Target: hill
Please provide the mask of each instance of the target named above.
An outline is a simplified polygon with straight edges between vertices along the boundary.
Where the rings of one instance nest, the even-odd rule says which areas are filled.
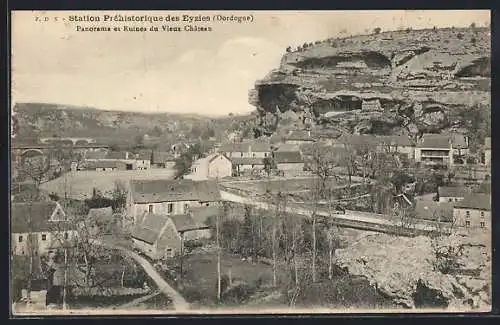
[[[328,39],[306,44],[295,49],[288,48],[282,58],[280,66],[255,83],[254,89],[250,90],[249,101],[259,111],[259,135],[269,135],[290,128],[311,128],[329,133],[368,134],[386,134],[405,133],[415,137],[425,132],[439,133],[462,128],[469,132],[478,127],[465,121],[469,115],[474,115],[478,122],[489,125],[491,75],[490,40],[490,29],[470,27],[458,29],[454,28],[440,29],[394,31],[336,39]],[[474,136],[478,142],[485,136],[481,134]],[[484,127],[486,133],[490,132]]]
[[[178,140],[185,138],[194,140],[199,137],[224,137],[226,130],[238,128],[241,121],[247,118],[239,116],[220,118],[190,114],[129,112],[102,110],[94,108],[55,104],[37,103],[17,103],[14,108],[18,128],[16,136],[18,140],[28,140],[43,137],[51,137],[55,135],[63,137],[92,137],[103,143],[122,143],[135,141],[136,137],[147,135],[151,138]]]

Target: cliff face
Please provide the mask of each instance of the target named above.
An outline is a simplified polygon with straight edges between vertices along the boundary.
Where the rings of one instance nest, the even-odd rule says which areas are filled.
[[[406,238],[380,234],[376,234],[364,237],[354,245],[336,251],[336,262],[339,267],[343,268],[353,275],[361,275],[366,276],[373,286],[397,303],[408,308],[434,308],[460,310],[488,310],[491,306],[491,246],[489,233],[466,235],[456,235],[433,239],[426,237]]]
[[[442,29],[391,32],[340,39],[330,39],[312,44],[287,53],[283,56],[280,66],[255,83],[255,88],[250,91],[249,100],[257,109],[260,114],[261,134],[270,134],[277,131],[284,118],[283,113],[291,110],[299,115],[299,121],[294,126],[299,128],[310,127],[336,130],[340,133],[358,133],[389,134],[404,131],[410,134],[426,132],[439,132],[450,127],[463,124],[456,111],[478,105],[490,110],[490,31],[484,28]]]

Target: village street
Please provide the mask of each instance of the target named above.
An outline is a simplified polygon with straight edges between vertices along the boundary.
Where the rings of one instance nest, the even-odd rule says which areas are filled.
[[[96,244],[113,249],[116,249],[125,254],[136,261],[144,270],[148,275],[155,283],[160,291],[172,300],[173,307],[177,312],[189,309],[189,305],[183,297],[163,279],[163,278],[155,269],[148,260],[144,258],[138,254],[126,248],[120,246],[107,243],[100,241],[95,241]]]

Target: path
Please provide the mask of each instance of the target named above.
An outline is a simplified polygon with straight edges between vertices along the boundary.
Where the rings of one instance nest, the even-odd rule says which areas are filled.
[[[189,309],[189,305],[183,297],[163,279],[163,278],[155,269],[148,260],[136,253],[130,250],[123,247],[102,242],[103,241],[96,241],[96,243],[109,248],[113,249],[117,249],[136,261],[144,270],[147,274],[155,283],[160,291],[172,300],[173,305],[175,310],[180,311]]]
[[[135,299],[132,301],[122,305],[116,309],[127,309],[144,302],[162,293],[158,290],[148,295]]]

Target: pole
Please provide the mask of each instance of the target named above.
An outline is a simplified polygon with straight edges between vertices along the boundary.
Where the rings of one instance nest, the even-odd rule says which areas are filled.
[[[63,310],[65,310],[67,309],[66,300],[66,293],[67,287],[66,289],[67,283],[67,250],[66,246],[64,250],[65,258],[64,275],[63,294]]]

